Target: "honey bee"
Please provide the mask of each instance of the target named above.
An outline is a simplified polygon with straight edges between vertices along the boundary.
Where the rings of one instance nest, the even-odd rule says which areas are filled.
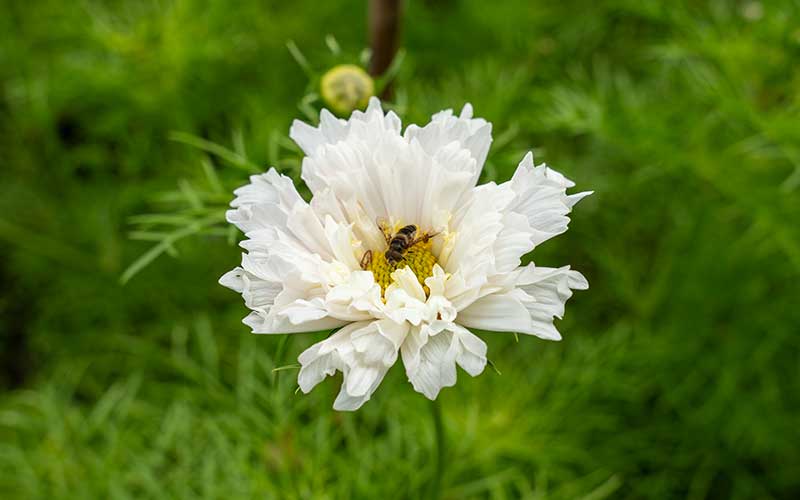
[[[384,234],[388,247],[384,254],[387,263],[393,266],[404,260],[407,250],[420,242],[425,242],[440,233],[429,234],[424,232],[421,236],[417,237],[418,229],[416,225],[410,224],[405,226],[400,229],[393,235],[385,221],[379,220],[378,225]],[[363,256],[361,260],[361,265],[362,269],[367,269],[370,265],[372,261],[372,251],[368,250]]]
[[[427,241],[428,236],[426,235],[419,239],[416,238],[417,230],[417,226],[413,225],[407,225],[398,230],[398,232],[388,240],[388,248],[384,254],[387,261],[390,265],[395,265],[404,259],[404,255],[408,249],[418,242],[423,240]]]

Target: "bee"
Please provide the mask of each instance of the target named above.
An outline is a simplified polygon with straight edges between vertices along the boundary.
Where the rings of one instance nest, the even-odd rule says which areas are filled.
[[[405,226],[400,229],[393,235],[384,221],[378,221],[378,224],[384,234],[388,247],[384,254],[386,260],[388,264],[394,266],[405,259],[405,253],[412,247],[420,242],[426,242],[431,238],[440,233],[437,232],[432,234],[424,233],[417,238],[418,230],[416,225],[410,224]],[[361,260],[361,265],[362,269],[367,269],[370,265],[372,261],[372,251],[368,250],[363,256]]]
[[[417,225],[410,224],[405,226],[398,230],[395,235],[388,239],[388,248],[384,254],[387,261],[390,265],[395,265],[404,259],[404,255],[408,249],[418,242],[423,240],[427,241],[427,235],[419,239],[416,238],[417,230]]]

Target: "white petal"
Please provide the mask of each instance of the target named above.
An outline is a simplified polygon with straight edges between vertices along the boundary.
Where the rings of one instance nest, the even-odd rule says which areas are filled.
[[[245,233],[249,231],[283,225],[288,214],[296,204],[302,203],[302,199],[296,190],[292,181],[287,177],[278,174],[274,169],[270,169],[267,173],[250,176],[250,183],[235,190],[236,197],[231,203],[232,209],[226,213],[227,220],[236,225]]]
[[[532,264],[522,270],[517,277],[517,288],[508,292],[488,295],[477,300],[458,314],[459,323],[468,327],[498,331],[516,332],[530,334],[551,340],[560,340],[561,336],[553,324],[553,319],[563,317],[565,303],[572,295],[572,289],[585,289],[589,285],[580,273],[570,270],[568,266],[556,269],[536,267]]]
[[[455,320],[458,310],[446,296],[447,284],[449,280],[450,276],[446,274],[438,264],[435,264],[432,271],[433,274],[424,280],[429,290],[429,295],[425,307],[426,311],[425,315],[425,319],[429,326],[437,332],[444,328],[444,326]]]
[[[455,214],[450,225],[452,233],[444,236],[446,241],[453,241],[448,247],[442,249],[439,255],[439,264],[454,277],[452,286],[448,285],[447,296],[454,304],[459,303],[462,308],[479,295],[480,289],[489,282],[490,277],[498,273],[495,249],[499,238],[504,229],[505,212],[507,207],[514,199],[514,193],[509,186],[500,186],[490,183],[475,188],[466,204]]]
[[[558,268],[537,267],[531,264],[524,268],[517,279],[517,285],[530,296],[534,298],[533,302],[528,302],[528,308],[531,313],[532,319],[537,323],[552,323],[553,317],[562,318],[565,310],[565,304],[572,295],[572,289],[583,290],[588,288],[588,282],[583,275],[576,271],[570,270],[569,266]]]
[[[498,186],[491,183],[475,188],[462,207],[454,216],[449,228],[439,244],[439,262],[452,276],[445,295],[459,311],[466,308],[474,301],[492,294],[506,294],[513,286],[513,274],[520,264],[522,256],[534,249],[536,245],[566,230],[569,219],[567,215],[578,200],[591,193],[566,194],[566,188],[574,185],[561,174],[544,166],[534,168],[532,155],[528,153],[520,164],[512,180]],[[500,306],[496,302],[502,302],[502,308],[518,311],[529,302],[514,296],[507,300],[488,299],[484,305]],[[539,325],[536,330],[548,337],[556,337],[555,328]],[[491,320],[470,317],[474,325]],[[508,325],[505,330],[513,329]]]
[[[368,401],[397,357],[398,348],[404,341],[408,327],[403,324],[397,324],[388,320],[351,323],[327,339],[312,346],[301,354],[298,360],[302,366],[298,379],[298,383],[304,392],[308,392],[326,376],[332,375],[337,371],[342,371],[344,378],[341,390],[334,403],[334,408],[338,410],[355,410]]]
[[[349,321],[361,321],[380,316],[383,309],[383,305],[380,286],[374,280],[373,274],[368,271],[357,271],[350,274],[346,282],[334,287],[327,293],[325,302],[329,313],[332,317]]]
[[[352,270],[360,269],[360,256],[364,253],[360,243],[354,240],[353,234],[350,227],[336,222],[332,217],[326,215],[324,229],[327,239],[328,246],[331,250],[333,259],[343,264]]]
[[[360,396],[355,396],[347,392],[345,383],[343,384],[338,395],[333,404],[333,408],[338,411],[354,411],[358,409],[371,398],[371,396],[380,384],[388,370],[388,368],[381,368],[370,386],[364,394]]]
[[[419,282],[418,278],[410,267],[404,267],[393,272],[391,276],[393,283],[389,286],[392,290],[401,289],[409,296],[419,301],[424,302],[426,297],[425,292]],[[387,287],[387,297],[389,290]]]
[[[387,365],[392,365],[396,360],[396,354],[405,340],[409,329],[408,325],[387,320],[375,321],[379,334],[391,343],[393,347],[391,351],[391,355],[383,357],[383,363]]]
[[[411,343],[404,344],[402,352],[403,359],[409,380],[416,391],[420,392],[430,399],[436,399],[440,388],[454,385],[456,381],[454,362],[454,356],[448,353],[450,337],[449,333],[442,332],[430,338],[424,333],[420,333],[425,327],[412,329],[409,335],[420,338],[424,336],[425,340],[417,340]],[[412,347],[416,349],[416,352],[412,351]]]
[[[375,147],[391,136],[399,138],[400,126],[400,119],[392,112],[384,114],[377,98],[372,98],[365,112],[355,111],[347,121],[334,118],[327,110],[322,110],[319,128],[312,127],[296,120],[290,130],[290,136],[304,151],[309,159],[314,160],[325,150],[331,148],[337,149],[341,142],[362,142],[369,146],[374,152],[379,150]],[[324,186],[325,168],[325,163],[314,162],[308,163],[304,162],[303,169],[303,177],[314,194]]]
[[[233,288],[241,293],[247,306],[254,311],[243,321],[256,333],[292,333],[324,330],[340,326],[345,323],[339,319],[330,317],[324,298],[326,285],[314,281],[324,279],[320,273],[303,271],[302,259],[298,259],[291,265],[278,256],[272,256],[265,259],[254,258],[250,255],[243,255],[243,267],[225,275],[221,281],[225,285]]]
[[[522,302],[524,293],[518,290],[512,291],[500,294],[492,294],[481,298],[459,312],[457,319],[458,323],[467,327],[487,330],[513,332],[527,333],[531,325],[530,313]]]
[[[326,200],[316,203],[315,209],[323,213],[346,217],[345,222],[354,224],[354,230],[366,241],[379,245],[381,233],[375,231],[377,218],[390,218],[396,222],[416,224],[428,231],[438,230],[434,225],[443,214],[452,213],[460,200],[474,184],[480,169],[479,160],[468,146],[473,144],[478,136],[489,138],[487,124],[481,120],[454,119],[460,126],[445,128],[460,131],[453,139],[440,147],[426,149],[417,138],[404,138],[399,135],[400,122],[393,113],[383,114],[378,101],[374,99],[365,113],[356,112],[344,123],[333,121],[316,128],[295,124],[292,137],[300,143],[308,155],[303,161],[302,176],[315,196],[325,196]],[[470,126],[483,122],[482,132],[470,131]],[[344,204],[357,205],[358,213],[344,209]],[[364,218],[372,227],[362,235]],[[455,139],[459,136],[465,143]]]
[[[222,277],[220,283],[242,294],[245,304],[254,311],[244,319],[244,323],[251,327],[254,333],[291,333],[307,331],[318,331],[338,327],[344,323],[340,320],[326,317],[327,313],[323,302],[319,299],[307,300],[295,298],[291,293],[286,292],[283,284],[262,279],[241,268],[237,268]],[[293,298],[286,299],[287,295]],[[277,301],[279,306],[275,307]]]
[[[486,355],[488,348],[484,341],[464,328],[454,325],[458,328],[455,331],[462,348],[456,358],[456,362],[469,374],[474,377],[482,373],[487,363]]]
[[[243,319],[243,323],[250,327],[253,334],[283,334],[313,332],[329,330],[345,325],[346,322],[333,318],[326,317],[316,320],[310,320],[299,324],[295,324],[290,321],[288,317],[282,315],[266,314],[257,311],[253,311],[248,316]]]
[[[392,273],[393,281],[385,291],[386,307],[387,313],[396,323],[407,321],[414,325],[418,325],[429,317],[429,311],[425,304],[426,298],[425,293],[416,276],[410,268],[406,267],[397,270]]]
[[[294,120],[290,129],[290,136],[303,150],[306,154],[311,155],[322,145],[336,143],[344,137],[347,131],[346,122],[347,121],[335,118],[328,110],[323,109],[320,114],[320,123],[319,127],[313,127],[299,120]]]
[[[230,289],[239,293],[243,292],[244,286],[243,278],[244,271],[241,267],[237,267],[223,275],[219,280],[220,284]]]
[[[362,324],[354,323],[341,329],[322,341],[314,344],[299,355],[298,360],[301,366],[298,376],[298,384],[304,393],[308,393],[327,376],[333,376],[337,370],[342,371],[344,366],[338,352],[337,348],[347,343],[353,330],[365,326]]]
[[[566,195],[566,189],[575,184],[558,172],[543,165],[534,168],[532,153],[528,153],[520,163],[512,179],[509,184],[516,195],[514,203],[509,206],[509,210],[524,215],[527,219],[533,231],[532,237],[534,246],[566,231],[569,220],[567,215],[579,200],[593,193],[584,192],[573,195]]]
[[[399,119],[392,111],[384,115],[378,99],[373,97],[370,101],[366,112],[354,111],[349,120],[338,119],[330,113],[327,109],[323,109],[320,114],[320,124],[317,128],[295,119],[290,129],[290,136],[308,156],[313,156],[317,151],[319,147],[328,144],[334,144],[353,135],[363,134],[364,130],[380,128],[382,133],[390,131],[399,135],[401,124]]]
[[[520,265],[522,256],[533,250],[534,246],[532,238],[532,231],[526,217],[511,211],[510,213],[505,213],[502,220],[503,228],[498,235],[494,245],[493,250],[495,261],[495,269],[497,273],[507,273],[513,271]]]
[[[245,274],[243,277],[243,288],[241,292],[247,306],[254,310],[268,312],[270,307],[272,306],[281,290],[281,286],[273,282],[262,280]]]
[[[409,140],[417,140],[429,154],[434,155],[440,150],[453,143],[462,149],[468,151],[475,162],[471,172],[471,185],[475,185],[489,150],[492,139],[491,134],[491,123],[479,118],[472,119],[472,108],[471,104],[466,104],[458,117],[454,116],[451,110],[446,110],[433,115],[431,122],[421,128],[415,125],[410,125],[405,132],[405,137]]]
[[[415,390],[422,393],[431,400],[436,399],[441,388],[455,385],[457,379],[456,368],[457,363],[471,375],[474,376],[482,372],[486,362],[486,344],[466,329],[451,323],[447,328],[434,335],[429,335],[425,327],[412,329],[401,351],[407,374]]]
[[[371,315],[363,313],[364,307],[351,308],[352,304],[336,304],[340,311],[344,309],[351,313],[331,316],[325,301],[325,295],[338,285],[347,282],[352,271],[361,272],[359,262],[363,253],[360,243],[353,235],[351,226],[328,215],[323,218],[307,203],[300,198],[290,178],[280,175],[273,169],[265,174],[252,177],[250,184],[236,190],[237,196],[231,204],[233,209],[228,212],[228,219],[247,232],[248,239],[240,244],[249,252],[242,256],[242,266],[220,279],[222,284],[242,293],[246,305],[254,311],[244,321],[256,333],[289,333],[320,330],[341,326],[346,321],[370,319]],[[363,311],[355,315],[354,310]]]
[[[446,282],[449,276],[444,271],[437,262],[432,269],[432,275],[425,279],[425,283],[429,290],[430,296],[445,295],[445,290]]]
[[[347,394],[354,397],[361,397],[365,395],[381,373],[381,365],[372,364],[366,365],[356,364],[349,372],[345,381]]]

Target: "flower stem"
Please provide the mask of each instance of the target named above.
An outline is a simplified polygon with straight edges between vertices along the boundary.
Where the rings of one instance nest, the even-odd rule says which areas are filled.
[[[432,419],[434,423],[435,437],[435,452],[436,458],[435,471],[432,482],[431,493],[430,499],[438,500],[441,496],[441,490],[442,480],[445,470],[446,438],[442,415],[441,406],[437,399],[431,402]]]
[[[369,73],[374,77],[378,77],[384,74],[389,69],[398,49],[402,4],[401,0],[370,0],[368,16],[370,47],[372,51],[369,68]],[[387,99],[392,98],[392,90],[391,81],[387,83],[380,98]]]

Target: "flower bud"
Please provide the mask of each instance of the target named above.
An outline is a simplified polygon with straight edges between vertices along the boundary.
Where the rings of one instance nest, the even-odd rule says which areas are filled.
[[[374,83],[371,77],[359,66],[349,64],[335,66],[323,75],[321,81],[321,94],[324,102],[331,110],[340,115],[349,115],[354,109],[362,109],[366,107],[370,97],[374,96]]]

